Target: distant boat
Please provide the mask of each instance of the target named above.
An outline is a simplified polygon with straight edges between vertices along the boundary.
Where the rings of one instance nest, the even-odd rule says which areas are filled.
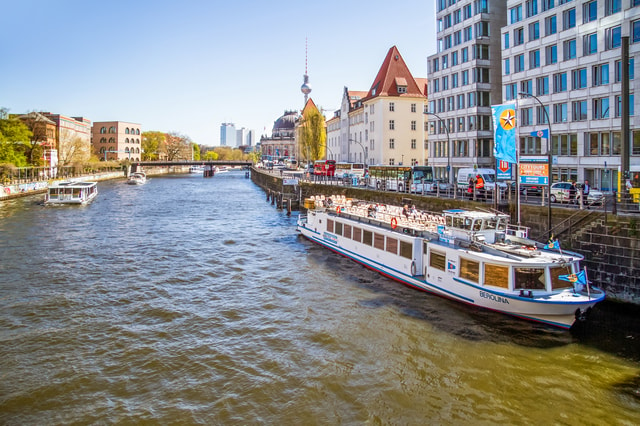
[[[204,166],[193,166],[189,168],[189,173],[203,173],[205,169]]]
[[[141,185],[145,184],[147,180],[146,178],[146,174],[142,172],[135,172],[130,175],[127,181],[127,184],[132,185]]]
[[[45,205],[65,205],[69,204],[82,205],[87,204],[93,200],[98,195],[97,182],[77,182],[65,181],[63,182],[57,182],[52,185],[45,196]]]
[[[216,166],[215,169],[215,173],[224,173],[229,171],[229,169],[225,166],[220,167]]]

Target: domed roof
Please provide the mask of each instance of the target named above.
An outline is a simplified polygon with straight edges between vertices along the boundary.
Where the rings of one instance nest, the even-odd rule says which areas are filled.
[[[285,130],[291,130],[295,128],[295,123],[298,115],[296,111],[285,111],[284,115],[277,119],[274,123],[273,129],[273,133],[277,133],[278,131]]]

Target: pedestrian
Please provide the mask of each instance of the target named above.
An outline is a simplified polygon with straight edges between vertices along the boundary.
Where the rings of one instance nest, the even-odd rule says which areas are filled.
[[[569,204],[574,204],[576,201],[576,192],[577,194],[576,184],[575,182],[571,182],[571,185],[569,189]]]
[[[469,179],[467,193],[470,200],[472,200],[475,186],[475,181],[472,175],[471,177],[470,175]]]
[[[485,197],[485,185],[484,178],[480,174],[476,176],[476,182],[475,187],[477,191],[478,195],[478,199],[484,199]]]

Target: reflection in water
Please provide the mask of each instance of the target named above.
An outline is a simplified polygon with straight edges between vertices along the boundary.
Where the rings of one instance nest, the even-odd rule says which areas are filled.
[[[635,424],[639,423],[637,332],[598,311],[589,326],[569,333],[463,305],[400,285],[305,240],[295,233],[295,213],[291,218],[264,201],[264,194],[238,171],[206,179],[193,175],[154,177],[144,186],[130,186],[121,181],[101,182],[99,198],[85,208],[43,208],[40,197],[29,197],[0,204],[0,424],[130,423],[304,424],[479,424]]]

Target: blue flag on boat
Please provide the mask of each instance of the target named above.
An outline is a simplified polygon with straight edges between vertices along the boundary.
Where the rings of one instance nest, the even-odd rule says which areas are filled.
[[[560,248],[560,244],[558,240],[555,240],[551,241],[543,247],[546,249],[554,249],[559,250]]]
[[[530,135],[533,137],[538,137],[548,139],[549,135],[549,133],[548,129],[543,129],[545,130],[539,130],[531,132]]]
[[[576,274],[561,275],[557,277],[561,280],[567,281],[575,284],[576,283],[584,285],[588,284],[587,283],[587,279],[585,271],[584,270]]]
[[[514,104],[502,104],[491,106],[492,110],[494,129],[494,155],[497,160],[503,160],[512,163],[517,163],[516,148],[516,114]]]

